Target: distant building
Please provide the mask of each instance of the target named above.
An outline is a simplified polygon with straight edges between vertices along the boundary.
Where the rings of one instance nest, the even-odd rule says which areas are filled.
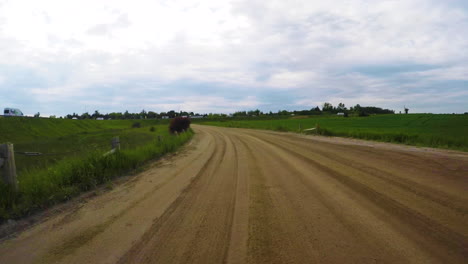
[[[336,116],[342,116],[346,115],[342,112],[340,112],[336,114],[338,115]]]
[[[162,119],[169,119],[169,116],[162,116]]]

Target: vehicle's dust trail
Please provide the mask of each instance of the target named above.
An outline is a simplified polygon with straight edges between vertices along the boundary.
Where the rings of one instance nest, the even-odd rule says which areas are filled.
[[[197,134],[190,146],[176,156],[162,162],[125,184],[118,186],[113,190],[91,199],[80,208],[62,213],[0,244],[0,263],[273,263],[466,263],[468,250],[468,153],[419,149],[412,147],[254,130],[194,126]]]

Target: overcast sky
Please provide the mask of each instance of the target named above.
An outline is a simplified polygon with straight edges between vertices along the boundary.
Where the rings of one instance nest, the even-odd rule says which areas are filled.
[[[266,111],[309,109],[324,102],[379,106],[400,111],[406,105],[411,112],[460,113],[468,111],[468,0],[328,0],[259,0],[213,1],[98,0],[0,0],[0,107],[16,107],[31,115],[39,111],[43,115],[64,115],[69,113],[126,111],[138,112],[144,109],[158,112],[172,110],[227,113],[240,110],[258,109]]]

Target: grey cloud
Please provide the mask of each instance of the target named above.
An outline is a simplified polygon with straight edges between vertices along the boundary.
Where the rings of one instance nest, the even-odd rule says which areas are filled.
[[[216,110],[212,107],[196,103],[197,98],[209,95],[214,103],[216,98],[224,98],[230,109],[254,107],[264,107],[268,110],[289,109],[331,101],[335,104],[342,101],[347,104],[366,103],[391,108],[418,99],[417,109],[453,109],[448,106],[441,108],[434,98],[445,100],[456,94],[459,101],[468,100],[468,95],[459,92],[463,86],[453,80],[466,80],[461,77],[468,68],[467,38],[464,28],[468,27],[467,10],[458,10],[458,16],[449,4],[439,2],[438,6],[423,5],[419,10],[409,10],[407,3],[422,3],[418,1],[395,2],[395,9],[379,9],[380,2],[368,1],[366,8],[358,5],[340,9],[344,1],[331,8],[326,2],[320,1],[321,8],[315,8],[312,1],[252,1],[235,2],[232,19],[245,18],[248,25],[219,32],[217,45],[193,41],[191,32],[182,27],[172,34],[169,42],[155,43],[151,37],[142,40],[144,47],[124,46],[116,51],[96,50],[82,37],[61,39],[59,35],[52,35],[48,49],[30,51],[17,40],[7,38],[0,33],[0,60],[25,65],[35,65],[35,71],[41,76],[43,84],[37,91],[42,102],[65,100],[77,108],[80,101],[92,106],[102,100],[109,111],[124,111],[119,106],[128,105],[137,109],[141,107],[162,107],[154,110],[166,111],[162,106],[175,106],[177,102],[165,101],[162,95],[189,96],[183,103],[194,108]],[[115,19],[89,28],[88,35],[115,36],[119,29],[134,26],[126,14],[112,13]],[[88,101],[76,95],[84,93],[97,99]],[[252,96],[248,104],[242,104],[248,96]],[[212,104],[222,111],[223,104]],[[409,16],[413,11],[421,16]],[[358,4],[366,1],[350,1]],[[56,95],[63,90],[64,96]]]

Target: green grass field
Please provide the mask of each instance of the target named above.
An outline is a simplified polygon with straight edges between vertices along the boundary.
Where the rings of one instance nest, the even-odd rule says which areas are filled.
[[[451,149],[464,151],[468,151],[468,115],[432,114],[414,114],[404,115],[396,114],[394,115],[377,115],[365,117],[349,117],[347,118],[335,116],[295,117],[286,119],[274,120],[239,120],[239,121],[227,119],[222,121],[208,122],[200,122],[200,124],[219,126],[274,130],[281,131],[303,132],[304,129],[311,128],[318,126],[320,128],[313,132],[323,135],[358,138],[370,140],[399,143],[411,145]]]
[[[82,191],[89,190],[118,176],[136,169],[147,161],[161,156],[166,153],[173,151],[190,139],[193,133],[191,131],[175,136],[168,133],[168,120],[79,120],[57,119],[22,118],[9,117],[0,119],[0,143],[10,142],[14,144],[19,186],[19,191],[15,193],[7,186],[0,181],[0,221],[10,218],[17,218],[28,214],[36,210],[70,198]],[[121,151],[113,155],[103,156],[111,147],[111,139],[119,135],[121,144]],[[35,156],[24,156],[21,152],[39,152],[45,155]],[[135,123],[139,123],[140,127],[134,127]]]

